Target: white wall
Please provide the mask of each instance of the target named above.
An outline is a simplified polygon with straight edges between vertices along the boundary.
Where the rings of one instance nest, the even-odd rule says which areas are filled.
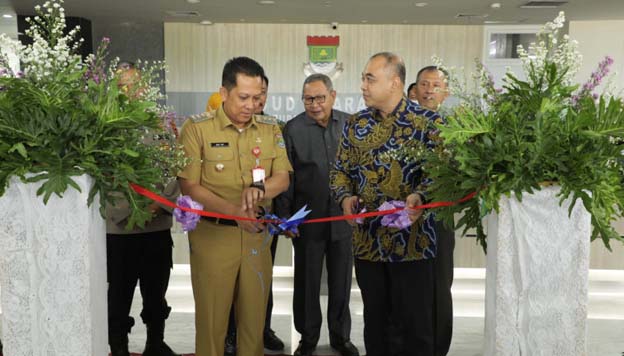
[[[615,60],[611,70],[617,72],[617,76],[614,79],[618,92],[624,89],[624,36],[624,20],[618,20],[616,21],[571,21],[569,25],[569,33],[572,38],[579,41],[579,49],[583,56],[583,65],[577,76],[577,81],[581,84],[585,83],[592,73],[597,67],[598,63],[607,55],[611,56]]]
[[[338,92],[359,92],[360,74],[369,56],[380,51],[394,51],[405,57],[409,82],[413,81],[419,68],[430,63],[431,55],[436,54],[446,59],[452,65],[471,65],[475,57],[480,57],[482,45],[482,26],[374,25],[340,25],[339,30],[332,30],[326,25],[271,24],[217,24],[210,26],[181,23],[165,23],[165,57],[171,69],[167,90],[177,92],[202,91],[212,91],[219,86],[222,67],[226,60],[235,56],[245,55],[253,58],[263,65],[271,81],[270,90],[278,92],[299,92],[304,78],[302,64],[308,61],[308,49],[306,43],[306,35],[339,35],[338,62],[344,63],[345,72],[334,84]]]
[[[254,58],[264,67],[270,82],[266,112],[285,121],[304,110],[300,100],[302,82],[305,78],[302,65],[309,61],[306,39],[308,35],[340,35],[337,61],[343,64],[344,72],[333,82],[338,94],[335,108],[352,113],[365,107],[359,90],[361,73],[369,56],[380,51],[392,51],[404,56],[407,69],[407,85],[414,81],[418,70],[422,67],[430,64],[433,53],[444,58],[449,65],[473,67],[474,58],[480,57],[482,45],[482,26],[374,25],[340,25],[339,30],[332,30],[326,25],[270,24],[218,24],[210,26],[180,23],[165,23],[165,58],[171,69],[167,77],[169,82],[167,86],[168,102],[179,114],[188,115],[204,110],[208,96],[220,86],[222,68],[225,62],[232,57],[244,55]]]

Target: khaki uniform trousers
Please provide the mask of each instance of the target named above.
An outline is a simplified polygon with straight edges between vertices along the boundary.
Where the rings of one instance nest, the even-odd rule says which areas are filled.
[[[224,343],[228,322],[230,307],[234,302],[237,327],[237,356],[264,356],[263,332],[268,294],[272,277],[270,246],[270,235],[266,232],[256,234],[248,233],[235,226],[219,225],[206,221],[200,221],[196,229],[189,233],[191,275],[195,306],[196,344],[196,356],[220,356],[224,354]]]

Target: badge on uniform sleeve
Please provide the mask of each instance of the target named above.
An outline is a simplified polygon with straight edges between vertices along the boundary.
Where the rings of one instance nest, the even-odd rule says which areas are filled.
[[[275,136],[277,143],[278,147],[283,148],[285,148],[285,142],[283,137],[281,133],[277,134]]]
[[[223,171],[224,167],[224,164],[220,163],[216,164],[215,167],[216,171],[220,172]]]
[[[254,183],[257,182],[264,182],[265,178],[265,171],[260,165],[260,161],[259,156],[260,158],[261,151],[260,147],[257,146],[252,149],[252,153],[256,158],[256,164],[254,168],[252,170],[252,178]]]

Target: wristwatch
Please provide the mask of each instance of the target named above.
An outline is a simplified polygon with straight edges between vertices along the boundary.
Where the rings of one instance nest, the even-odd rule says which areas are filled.
[[[265,187],[264,182],[260,181],[256,182],[253,182],[250,186],[250,187],[260,189],[264,194],[265,192]]]

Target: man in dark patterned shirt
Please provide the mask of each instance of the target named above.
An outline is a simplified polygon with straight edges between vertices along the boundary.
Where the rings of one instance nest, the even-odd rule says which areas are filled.
[[[387,158],[388,153],[401,147],[421,143],[432,146],[431,122],[440,120],[438,115],[411,102],[404,96],[405,76],[405,64],[397,54],[382,52],[371,57],[362,75],[362,91],[367,108],[351,117],[344,128],[334,168],[331,173],[331,189],[346,216],[364,208],[368,211],[376,210],[383,202],[394,200],[405,201],[408,208],[420,205],[424,199],[426,182],[418,163]],[[432,260],[436,254],[436,237],[433,214],[427,213],[420,209],[409,209],[410,220],[416,223],[404,229],[382,226],[380,217],[365,219],[363,224],[354,224],[353,241],[356,275],[364,304],[364,338],[367,356],[386,356],[391,354],[388,330],[390,320],[395,321],[401,326],[397,333],[404,350],[398,350],[401,355],[433,356],[433,267]]]

